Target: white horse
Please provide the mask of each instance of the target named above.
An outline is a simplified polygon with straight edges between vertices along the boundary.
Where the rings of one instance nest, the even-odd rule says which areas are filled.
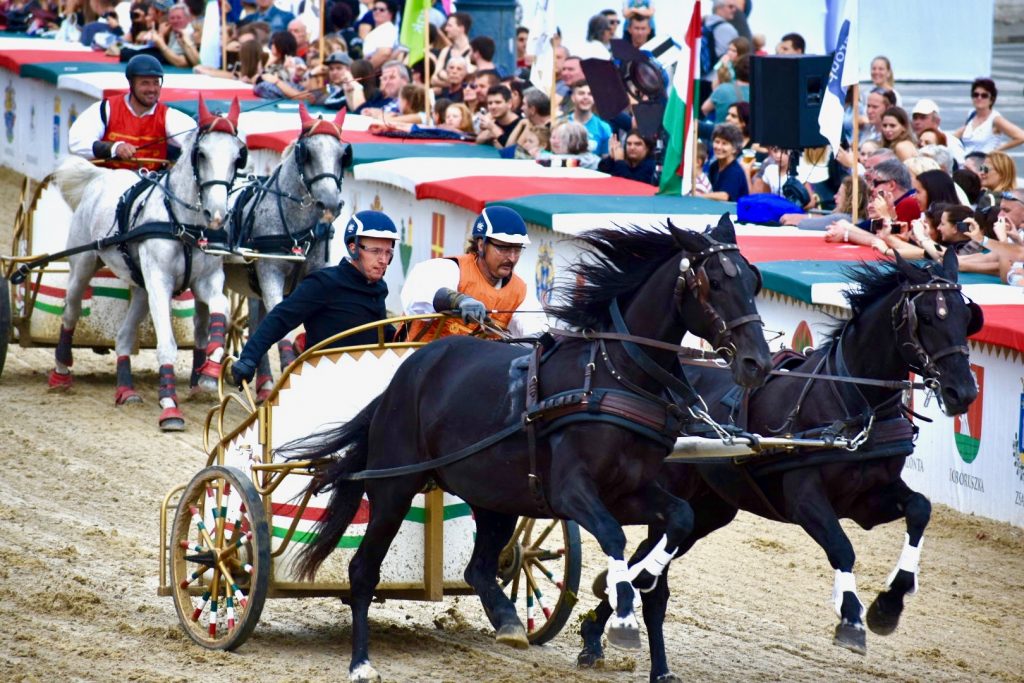
[[[341,132],[345,114],[344,109],[331,121],[311,117],[304,103],[299,103],[300,135],[285,151],[280,162],[265,181],[254,184],[240,192],[232,210],[232,234],[239,244],[240,252],[254,258],[248,265],[227,263],[226,269],[229,286],[236,291],[249,293],[249,329],[254,331],[261,320],[309,273],[328,265],[331,224],[343,205],[341,194],[344,155],[348,147],[342,140]],[[260,364],[257,385],[261,399],[270,393],[272,382],[268,358],[264,356]],[[293,331],[278,344],[282,370],[296,358]]]
[[[191,287],[196,303],[195,340],[197,360],[202,360],[200,386],[215,389],[222,359],[228,302],[224,292],[223,257],[203,251],[209,237],[217,241],[227,214],[229,193],[238,169],[244,166],[247,150],[237,135],[239,106],[236,98],[226,118],[211,115],[200,95],[198,128],[184,138],[180,160],[166,174],[140,176],[132,171],[102,169],[79,157],[67,157],[56,171],[55,179],[73,212],[67,247],[72,248],[122,233],[135,233],[128,242],[72,255],[55,369],[50,373],[49,385],[57,390],[71,386],[72,337],[81,312],[81,300],[90,280],[102,262],[131,287],[129,310],[114,340],[117,357],[116,404],[141,403],[131,379],[130,355],[134,351],[138,324],[149,310],[156,331],[159,367],[160,428],[165,431],[183,431],[185,422],[178,406],[174,370],[177,348],[171,325],[171,295]]]

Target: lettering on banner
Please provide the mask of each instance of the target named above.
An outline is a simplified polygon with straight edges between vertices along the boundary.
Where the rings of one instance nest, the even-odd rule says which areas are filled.
[[[977,476],[972,475],[950,468],[950,481],[960,486],[980,493],[984,493],[984,483],[982,478]]]
[[[904,469],[922,473],[925,471],[923,459],[915,457],[907,457],[905,464]]]
[[[1020,491],[1015,491],[1015,505],[1022,507],[1024,507],[1024,492]]]

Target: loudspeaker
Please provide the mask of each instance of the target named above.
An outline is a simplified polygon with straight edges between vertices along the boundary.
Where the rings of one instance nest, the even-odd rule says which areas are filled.
[[[751,139],[759,144],[776,146],[786,149],[801,149],[827,145],[827,140],[820,133],[817,119],[827,85],[832,62],[832,56],[793,55],[789,56],[756,56],[751,59]]]

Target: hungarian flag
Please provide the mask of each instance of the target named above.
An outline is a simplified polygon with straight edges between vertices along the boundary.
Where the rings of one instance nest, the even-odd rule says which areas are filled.
[[[423,59],[426,39],[425,32],[429,30],[427,26],[427,12],[431,5],[430,0],[406,0],[402,17],[400,39],[400,43],[408,48],[409,52],[406,63],[410,65],[414,65]]]
[[[702,28],[700,0],[691,0],[690,20],[685,35],[663,119],[663,125],[668,133],[668,142],[660,181],[659,194],[686,195],[691,189],[691,176],[696,140],[693,134],[695,103],[695,79],[699,77],[699,68]]]

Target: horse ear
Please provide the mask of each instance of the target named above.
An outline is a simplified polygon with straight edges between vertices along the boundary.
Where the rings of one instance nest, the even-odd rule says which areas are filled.
[[[240,105],[237,95],[232,101],[227,115],[227,119],[237,131],[240,112]]]
[[[198,121],[200,128],[205,127],[212,123],[215,118],[207,108],[203,95],[200,92],[198,100],[199,107],[198,108]]]
[[[337,127],[340,133],[342,129],[345,118],[347,113],[347,109],[343,107],[338,113],[334,119],[334,123]]]
[[[730,244],[736,244],[736,240],[735,229],[729,213],[725,211],[722,215],[716,227],[710,232],[710,236],[718,242]]]
[[[314,122],[309,113],[307,108],[304,102],[299,102],[299,110],[301,126],[302,129],[305,129]]]
[[[930,277],[924,270],[916,266],[902,257],[899,252],[894,250],[893,254],[897,271],[902,275],[905,280],[912,282],[918,283],[927,281]]]
[[[705,238],[697,233],[690,230],[686,230],[679,228],[673,224],[671,220],[667,220],[667,227],[679,247],[684,250],[694,252],[700,252],[707,246],[707,242]]]
[[[958,258],[954,249],[950,248],[947,248],[943,256],[942,266],[945,273],[946,279],[954,283],[958,281]]]

